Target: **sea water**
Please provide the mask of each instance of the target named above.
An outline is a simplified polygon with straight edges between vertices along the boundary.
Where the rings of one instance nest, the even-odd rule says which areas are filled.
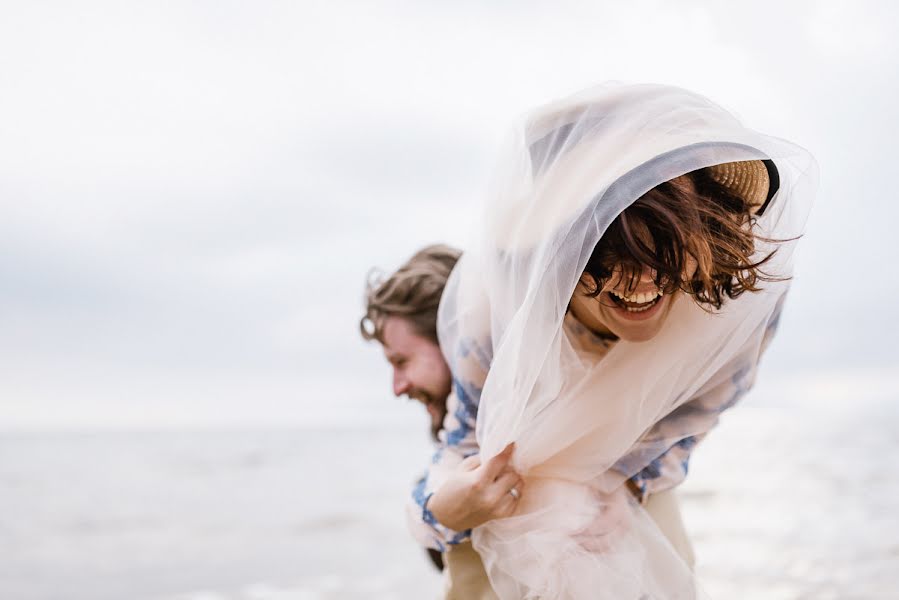
[[[403,508],[410,486],[427,462],[430,449],[426,433],[415,428],[251,431],[201,431],[1,434],[0,439],[0,595],[3,600],[217,600],[424,599],[440,597],[441,579],[406,531]],[[899,471],[894,462],[899,452],[899,412],[896,401],[861,402],[857,399],[839,410],[809,410],[808,404],[759,403],[735,408],[694,453],[689,480],[680,489],[684,517],[695,546],[703,586],[711,599],[899,599]]]
[[[61,599],[71,600],[208,599],[233,598],[422,598],[422,590],[439,589],[439,577],[406,531],[403,507],[413,480],[428,461],[429,443],[423,431],[307,430],[243,431],[205,431],[2,435],[0,441],[0,596],[4,600]]]

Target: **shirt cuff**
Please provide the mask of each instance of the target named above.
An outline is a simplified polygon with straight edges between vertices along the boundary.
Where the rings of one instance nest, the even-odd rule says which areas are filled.
[[[471,536],[471,529],[469,529],[459,532],[450,529],[439,523],[427,506],[430,499],[433,495],[432,492],[425,497],[422,508],[422,520],[436,531],[438,537],[450,545],[455,545],[469,540]]]

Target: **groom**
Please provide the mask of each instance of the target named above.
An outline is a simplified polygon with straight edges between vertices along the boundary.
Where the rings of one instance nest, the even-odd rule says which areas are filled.
[[[468,540],[468,531],[448,543],[437,540],[433,526],[437,524],[428,514],[422,494],[429,482],[439,478],[441,473],[458,466],[466,456],[472,483],[469,490],[471,505],[493,518],[505,515],[498,505],[507,502],[508,490],[495,481],[500,473],[507,474],[511,452],[507,452],[483,465],[476,464],[477,447],[472,431],[461,428],[453,413],[459,412],[458,401],[452,393],[452,376],[440,350],[437,338],[437,309],[447,280],[461,253],[456,249],[443,245],[433,245],[421,249],[392,274],[369,282],[366,291],[366,312],[360,324],[362,337],[379,342],[392,369],[392,385],[395,396],[406,396],[421,403],[430,416],[431,432],[438,449],[426,476],[416,487],[409,499],[407,512],[410,529],[417,540],[439,559],[442,552],[445,569],[445,599],[450,600],[496,600],[480,559]]]

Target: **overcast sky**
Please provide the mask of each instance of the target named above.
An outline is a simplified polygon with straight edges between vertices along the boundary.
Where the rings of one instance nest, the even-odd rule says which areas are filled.
[[[372,267],[393,268],[424,243],[466,243],[503,135],[525,110],[605,79],[670,83],[697,90],[736,112],[749,126],[805,145],[820,160],[821,182],[782,331],[765,365],[771,376],[883,396],[899,385],[896,248],[899,219],[894,143],[899,127],[899,22],[894,4],[886,1],[641,2],[209,2],[1,2],[0,7],[0,429],[277,425],[410,421],[421,417],[391,397],[388,370],[376,346],[362,343],[357,331],[365,273]]]

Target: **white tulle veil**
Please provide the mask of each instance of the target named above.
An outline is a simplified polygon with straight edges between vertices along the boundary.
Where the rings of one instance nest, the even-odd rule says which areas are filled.
[[[474,529],[472,539],[502,600],[531,598],[580,599],[695,598],[693,577],[648,516],[623,492],[626,473],[609,469],[640,444],[661,447],[702,431],[666,430],[644,437],[660,419],[757,358],[762,337],[789,285],[787,281],[763,283],[763,290],[726,301],[721,311],[707,312],[685,297],[675,303],[662,330],[648,343],[617,342],[600,361],[572,343],[562,325],[572,293],[599,238],[618,214],[655,185],[701,167],[756,158],[774,162],[780,186],[754,226],[762,238],[788,239],[802,234],[815,185],[815,162],[802,148],[747,128],[721,107],[694,93],[666,86],[607,84],[541,108],[527,117],[504,153],[494,189],[479,220],[477,237],[452,274],[439,311],[440,341],[457,381],[481,391],[476,435],[484,458],[495,455],[510,441],[517,442],[513,465],[527,476],[519,513]],[[765,271],[789,277],[795,241],[781,244]],[[759,258],[776,246],[758,242]],[[490,357],[489,374],[483,379],[484,356]]]

